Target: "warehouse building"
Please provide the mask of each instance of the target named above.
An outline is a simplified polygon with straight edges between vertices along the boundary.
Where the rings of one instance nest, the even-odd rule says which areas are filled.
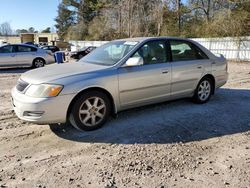
[[[57,40],[58,40],[58,36],[57,33],[22,33],[18,36],[0,36],[0,43],[9,43],[14,44],[19,43],[32,42],[36,44],[47,45],[54,45]]]

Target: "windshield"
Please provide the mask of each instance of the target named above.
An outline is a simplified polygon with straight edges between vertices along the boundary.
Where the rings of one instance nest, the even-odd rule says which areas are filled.
[[[122,59],[125,55],[131,51],[138,42],[118,41],[112,41],[114,42],[110,42],[98,48],[97,48],[79,61],[81,62],[90,63],[104,65],[110,66],[115,64]]]

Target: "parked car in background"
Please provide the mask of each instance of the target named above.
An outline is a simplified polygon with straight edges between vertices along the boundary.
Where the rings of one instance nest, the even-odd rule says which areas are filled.
[[[22,44],[8,44],[10,45],[5,45],[0,47],[0,67],[33,67],[35,68],[42,67],[46,64],[53,63],[54,61],[55,63],[54,58],[51,54],[44,50],[36,47],[32,45]]]
[[[52,66],[30,71],[21,75],[16,87],[12,89],[13,104],[15,112],[20,119],[40,124],[63,123],[69,120],[74,127],[81,130],[93,130],[102,126],[106,121],[110,114],[115,114],[120,111],[131,108],[149,104],[189,97],[199,104],[206,103],[215,92],[216,88],[223,86],[227,81],[228,77],[227,68],[227,61],[223,56],[217,57],[204,47],[198,43],[191,40],[171,37],[152,37],[148,38],[141,38],[123,39],[110,42],[98,48],[91,53],[82,58],[78,63],[71,63]]]
[[[60,51],[60,49],[56,46],[48,45],[46,46],[42,46],[41,49],[48,50],[52,52],[53,53],[58,52],[56,51]]]
[[[86,47],[81,49],[77,51],[74,51],[70,53],[70,57],[74,59],[80,59],[88,54],[95,49],[97,48],[94,46],[88,46],[90,47]]]
[[[39,47],[39,44],[35,44],[32,42],[26,42],[22,44],[24,44],[31,45],[37,47]]]

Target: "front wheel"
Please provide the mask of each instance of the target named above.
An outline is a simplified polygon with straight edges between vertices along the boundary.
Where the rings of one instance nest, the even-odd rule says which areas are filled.
[[[195,93],[193,97],[194,102],[201,104],[205,103],[210,99],[212,92],[213,87],[212,82],[209,78],[203,78],[199,83],[195,91]]]
[[[111,107],[110,106],[110,102],[108,98],[104,93],[95,91],[91,91],[84,94],[77,98],[73,105],[70,115],[69,119],[71,124],[76,128],[81,130],[88,131],[94,130],[99,128],[105,123],[109,116]]]

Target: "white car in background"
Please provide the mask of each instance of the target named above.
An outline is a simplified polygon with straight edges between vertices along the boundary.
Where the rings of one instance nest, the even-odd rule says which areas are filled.
[[[6,67],[32,67],[37,68],[42,67],[46,64],[54,63],[55,61],[53,55],[45,50],[36,47],[31,45],[23,44],[10,44],[6,45],[0,46],[0,66],[1,68]]]

